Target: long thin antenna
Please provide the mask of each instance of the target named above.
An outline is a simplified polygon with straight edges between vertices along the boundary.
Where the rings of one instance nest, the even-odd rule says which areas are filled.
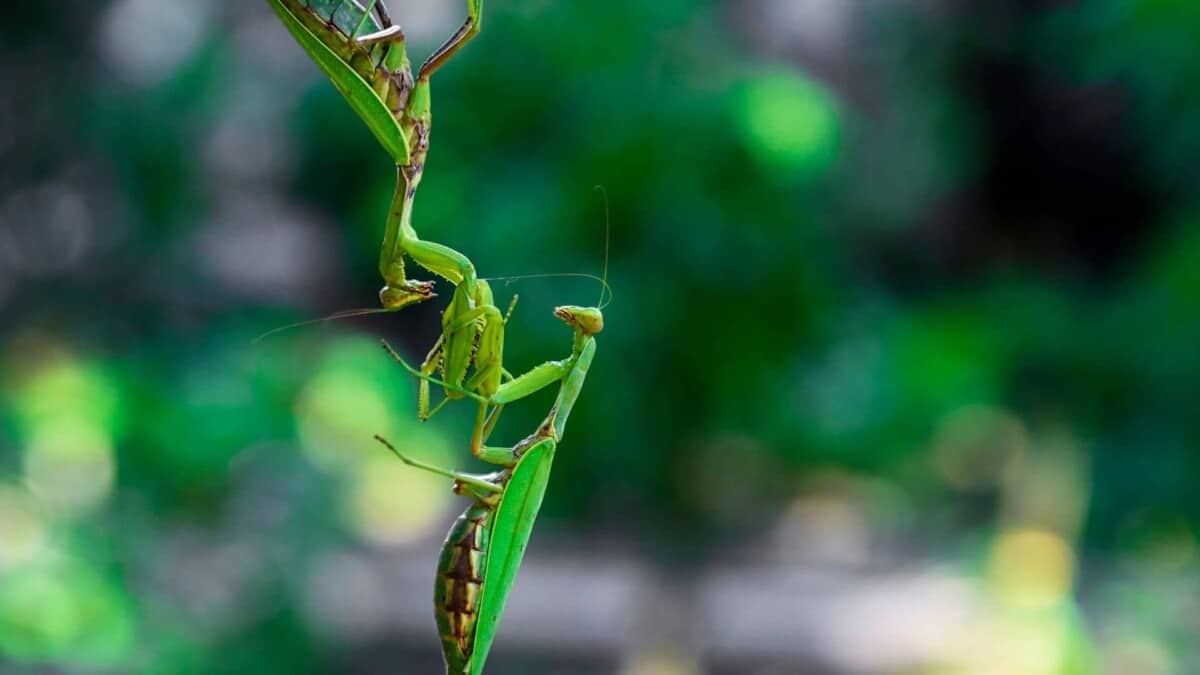
[[[600,191],[603,197],[606,219],[604,257],[602,284],[601,292],[598,301],[597,307],[602,310],[613,300],[613,293],[610,286],[607,281],[610,257],[611,231],[611,219],[609,199],[606,189],[601,185],[597,185],[593,188]],[[604,296],[606,290],[608,293],[608,301],[606,304]]]
[[[276,334],[302,327],[339,320],[392,312],[397,310],[383,308],[365,308],[341,311],[324,317],[297,322],[272,329],[252,339],[251,344],[256,344]]]
[[[607,282],[602,278],[596,275],[589,273],[567,272],[560,272],[558,273],[542,273],[515,275],[509,275],[489,277],[483,277],[478,280],[490,282],[504,282],[506,285],[521,281],[537,279],[560,278],[580,278],[593,280],[599,283],[603,287],[607,286]],[[611,289],[609,293],[611,296]]]
[[[611,221],[607,191],[603,186],[598,185],[593,188],[601,192],[604,200],[606,221],[604,262],[603,267],[603,277],[588,273],[569,272],[549,273],[541,273],[484,277],[479,280],[490,282],[505,282],[506,285],[512,283],[526,280],[556,278],[582,278],[596,281],[602,286],[597,308],[602,309],[610,304],[614,298],[614,294],[610,285],[607,280],[610,256],[611,230]]]

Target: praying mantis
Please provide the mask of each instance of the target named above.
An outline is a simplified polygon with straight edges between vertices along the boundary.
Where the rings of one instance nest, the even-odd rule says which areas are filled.
[[[397,165],[397,185],[388,213],[378,270],[385,281],[379,295],[384,309],[397,310],[435,297],[432,282],[407,279],[403,255],[407,255],[423,267],[457,285],[464,284],[469,297],[476,296],[476,271],[468,257],[445,245],[420,239],[412,225],[413,204],[428,152],[431,123],[430,77],[480,32],[483,0],[467,0],[468,15],[463,24],[420,66],[415,77],[407,55],[403,30],[393,23],[382,0],[368,0],[366,7],[355,0],[267,0],[289,32],[324,72]]]
[[[554,456],[595,354],[595,335],[603,330],[602,306],[607,285],[607,250],[600,307],[560,306],[554,312],[574,333],[571,355],[561,361],[548,361],[515,378],[503,366],[504,330],[517,302],[515,295],[505,314],[495,306],[492,290],[465,255],[439,243],[421,240],[412,225],[413,203],[428,151],[431,118],[429,78],[479,32],[483,0],[467,0],[468,15],[462,26],[423,63],[414,79],[402,29],[392,22],[382,0],[284,0],[267,0],[288,30],[334,84],[397,165],[397,185],[388,215],[378,268],[385,283],[379,297],[385,311],[394,311],[434,297],[433,283],[406,278],[404,255],[455,285],[454,296],[442,316],[442,333],[419,369],[409,365],[385,341],[382,346],[419,381],[418,416],[425,421],[449,401],[471,398],[479,404],[469,446],[474,456],[502,468],[483,476],[456,472],[415,461],[380,436],[375,437],[408,465],[454,479],[455,491],[474,500],[451,529],[441,553],[435,587],[435,614],[449,674],[480,675],[544,496]],[[503,407],[557,383],[560,387],[554,404],[536,431],[510,448],[486,445]],[[446,396],[434,409],[429,407],[429,385],[441,385]]]
[[[535,432],[510,448],[482,446],[492,426],[476,424],[471,451],[484,461],[504,467],[498,471],[481,475],[461,473],[424,463],[407,456],[381,436],[374,437],[410,466],[453,479],[455,492],[474,500],[450,528],[440,556],[434,596],[435,614],[449,675],[480,675],[493,642],[506,601],[522,561],[545,492],[557,446],[565,430],[566,421],[577,400],[596,351],[595,335],[603,329],[603,316],[600,307],[559,306],[553,314],[574,329],[572,354],[562,361],[548,362],[505,384],[520,383],[501,399],[508,403],[557,382],[560,388],[551,410]],[[409,365],[384,341],[383,346],[405,369],[423,382],[432,381],[486,405],[501,405],[495,396],[488,398],[435,379]]]

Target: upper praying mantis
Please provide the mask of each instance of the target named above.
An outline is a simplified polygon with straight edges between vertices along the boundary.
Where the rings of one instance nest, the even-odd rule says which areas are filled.
[[[466,256],[446,246],[420,239],[412,225],[413,202],[428,151],[431,120],[430,78],[479,32],[483,0],[467,0],[468,15],[462,26],[421,65],[414,79],[402,29],[393,23],[382,0],[368,0],[365,7],[356,0],[267,0],[288,30],[334,84],[397,165],[397,187],[388,213],[379,266],[385,284],[379,295],[385,309],[396,310],[433,297],[433,283],[407,279],[403,257],[405,253],[423,267],[457,285],[464,284],[469,297],[477,296],[475,267]]]
[[[387,218],[379,265],[385,284],[379,295],[386,310],[396,310],[433,297],[433,283],[406,279],[404,255],[456,285],[455,295],[443,315],[443,332],[426,359],[423,370],[428,374],[438,370],[451,385],[462,385],[470,367],[476,370],[466,388],[487,397],[497,392],[503,372],[502,361],[504,327],[508,319],[494,305],[490,286],[477,279],[475,268],[466,256],[444,245],[420,239],[411,223],[414,199],[428,151],[431,120],[430,77],[479,32],[483,0],[468,0],[468,16],[458,30],[423,63],[414,80],[402,29],[393,23],[382,0],[370,0],[365,7],[354,0],[267,0],[287,28],[339,90],[397,164],[397,185]],[[423,386],[420,410],[423,420],[437,410],[428,411],[428,386]],[[454,386],[445,389],[447,400],[462,398]]]
[[[291,33],[335,85],[397,165],[397,186],[388,217],[379,265],[385,284],[379,295],[385,310],[396,310],[433,297],[433,283],[406,279],[403,255],[456,285],[454,297],[442,316],[442,334],[419,369],[411,367],[388,347],[393,356],[420,381],[418,411],[425,420],[449,400],[472,398],[479,405],[470,445],[475,456],[503,468],[486,476],[459,473],[417,462],[377,436],[406,463],[454,479],[456,491],[475,500],[452,527],[441,555],[435,587],[435,611],[448,671],[456,675],[480,675],[542,501],[555,452],[596,351],[594,336],[604,328],[601,307],[560,306],[554,313],[575,332],[571,354],[564,360],[546,362],[515,378],[503,366],[504,329],[517,298],[504,315],[495,307],[490,286],[479,278],[469,258],[449,247],[419,239],[411,223],[413,202],[428,150],[430,119],[430,76],[479,32],[482,0],[468,0],[468,16],[461,27],[413,75],[402,30],[391,21],[382,0],[369,0],[365,6],[354,0],[267,0]],[[560,390],[553,406],[538,430],[511,448],[485,446],[503,406],[557,383]],[[441,385],[447,397],[431,410],[429,406],[429,383]]]

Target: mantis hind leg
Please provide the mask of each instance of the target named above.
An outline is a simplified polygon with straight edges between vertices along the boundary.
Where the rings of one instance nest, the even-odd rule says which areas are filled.
[[[478,492],[494,494],[502,492],[503,488],[491,482],[480,476],[452,471],[416,460],[404,454],[379,434],[373,437],[406,464],[412,467],[451,479]]]
[[[459,29],[444,42],[425,62],[419,70],[418,80],[427,82],[432,75],[447,62],[464,46],[479,33],[481,26],[483,0],[467,0],[468,10],[468,15]]]

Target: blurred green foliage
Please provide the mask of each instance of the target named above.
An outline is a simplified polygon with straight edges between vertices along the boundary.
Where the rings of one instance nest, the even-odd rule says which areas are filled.
[[[986,577],[993,537],[1008,527],[1044,527],[1071,547],[1038,549],[1050,560],[1096,561],[1060,592],[1079,588],[1083,611],[1118,618],[1127,633],[1184,664],[1200,656],[1170,597],[1174,581],[1197,573],[1200,316],[1200,216],[1194,196],[1200,144],[1200,7],[1193,2],[1108,0],[1046,10],[995,1],[934,16],[890,2],[860,18],[838,68],[810,64],[742,14],[737,3],[623,0],[600,3],[490,3],[484,34],[437,77],[433,144],[415,221],[422,235],[466,251],[485,276],[600,271],[608,236],[614,293],[595,365],[559,456],[541,527],[552,534],[620,537],[657,565],[702,564],[759,539],[821,475],[862,480],[889,536]],[[253,343],[255,336],[288,323],[374,302],[378,241],[394,178],[383,154],[339,97],[257,3],[125,2],[11,6],[0,26],[2,73],[0,207],[0,652],[14,662],[142,673],[337,672],[337,654],[301,618],[302,561],[334,546],[408,542],[444,515],[451,496],[394,468],[369,439],[380,432],[444,463],[464,463],[465,412],[419,429],[410,382],[373,344],[382,333],[417,359],[437,335],[435,305],[362,321],[305,326]],[[600,289],[575,279],[545,279],[496,288],[523,296],[505,346],[513,371],[569,353],[569,334],[549,314],[554,304],[591,303]],[[1023,492],[1009,481],[1010,455],[1044,457],[1065,446],[1068,480]],[[1037,616],[1067,634],[1062,672],[1087,672],[1087,623],[1066,600]],[[498,438],[520,438],[543,417],[549,397],[509,410]],[[216,563],[236,557],[223,590],[189,588],[188,569]],[[141,30],[151,47],[130,50]]]

